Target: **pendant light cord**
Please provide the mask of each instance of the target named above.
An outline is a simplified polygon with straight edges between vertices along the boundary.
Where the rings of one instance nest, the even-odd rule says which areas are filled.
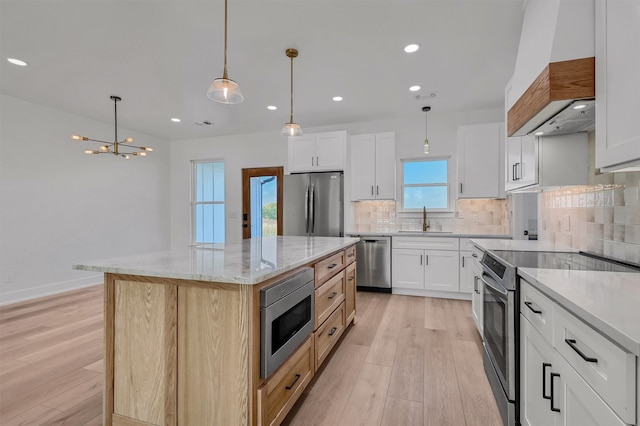
[[[117,143],[118,139],[117,134],[117,99],[114,99],[114,112],[115,136],[114,142]]]
[[[226,0],[225,0],[225,6],[224,27],[224,64],[223,79],[228,79],[227,66],[227,5],[228,1]]]
[[[291,96],[291,108],[290,119],[290,123],[293,123],[293,58],[294,60],[293,56],[290,58],[291,60],[290,70],[291,74],[290,90]]]

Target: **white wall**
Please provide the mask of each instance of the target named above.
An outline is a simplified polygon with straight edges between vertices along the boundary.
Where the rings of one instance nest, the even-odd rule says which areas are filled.
[[[152,147],[156,150],[145,158],[122,159],[107,155],[89,156],[82,153],[84,147],[98,148],[96,143],[72,141],[69,136],[74,133],[109,141],[113,136],[113,123],[102,123],[0,94],[0,305],[102,282],[102,274],[72,270],[72,264],[84,261],[166,249],[169,245],[169,142],[140,133],[119,129],[119,135],[135,137],[137,143]]]
[[[270,132],[178,141],[171,142],[171,247],[183,247],[190,243],[190,161],[204,159],[223,159],[225,163],[226,195],[226,240],[230,242],[240,241],[242,237],[241,228],[242,200],[241,169],[252,167],[284,166],[287,160],[287,140],[279,134],[279,127]],[[372,133],[391,131],[396,131],[396,171],[400,171],[400,160],[406,158],[424,157],[423,148],[425,133],[425,114],[417,107],[417,112],[415,116],[404,118],[344,124],[313,128],[306,128],[302,122],[304,133],[345,130],[350,134]],[[431,148],[431,156],[451,156],[450,178],[453,188],[457,187],[456,165],[457,125],[464,125],[503,121],[503,108],[496,109],[451,113],[428,112],[428,132]],[[352,203],[348,201],[349,190],[348,173],[345,173],[345,231],[352,229]]]

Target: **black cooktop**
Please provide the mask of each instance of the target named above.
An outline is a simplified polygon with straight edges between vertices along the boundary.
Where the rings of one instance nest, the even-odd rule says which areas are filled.
[[[491,250],[497,257],[506,262],[511,266],[518,268],[522,268],[527,267],[532,268],[577,270],[596,271],[619,272],[640,272],[640,266],[630,265],[613,260],[582,252],[577,253],[573,252],[547,252],[525,251],[497,250]]]

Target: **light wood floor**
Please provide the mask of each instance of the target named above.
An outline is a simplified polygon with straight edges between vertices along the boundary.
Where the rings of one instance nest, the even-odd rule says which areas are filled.
[[[469,302],[357,292],[358,323],[349,329],[285,421],[285,425],[457,425],[500,425],[499,414],[482,368],[480,338],[471,319]],[[0,308],[0,425],[101,425],[102,383],[103,295],[102,286],[90,288]]]

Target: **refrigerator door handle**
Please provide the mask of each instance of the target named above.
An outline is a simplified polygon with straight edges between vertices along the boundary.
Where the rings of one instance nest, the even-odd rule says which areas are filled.
[[[311,234],[315,233],[314,232],[315,224],[315,185],[311,183],[310,196],[310,222]]]
[[[309,231],[309,190],[310,188],[308,183],[306,186],[304,202],[304,212],[306,231],[305,231],[308,235]]]

